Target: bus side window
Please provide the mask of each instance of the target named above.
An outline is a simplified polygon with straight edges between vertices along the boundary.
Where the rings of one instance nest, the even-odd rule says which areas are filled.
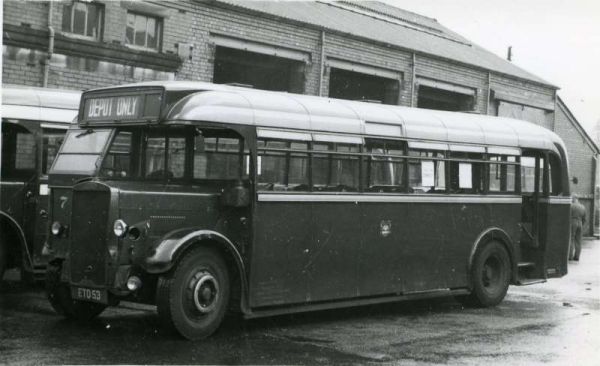
[[[312,144],[312,179],[313,189],[317,191],[331,191],[344,192],[346,191],[355,192],[359,190],[359,169],[360,159],[358,155],[360,148],[358,145],[354,145],[339,143],[323,143],[319,142]]]
[[[520,161],[521,165],[521,193],[535,193],[535,157],[527,157],[523,156]]]
[[[308,173],[308,166],[309,160],[307,151],[308,149],[308,143],[304,142],[290,142],[290,147],[293,151],[289,153],[289,163],[287,181],[288,187],[296,191],[308,191],[309,178]]]
[[[332,156],[332,169],[331,180],[329,183],[330,186],[335,186],[336,191],[350,191],[355,192],[359,190],[359,156],[350,154],[357,154],[360,150],[359,146],[355,145],[341,144],[337,143],[334,150],[338,153],[343,153],[343,155],[339,154]]]
[[[562,194],[561,175],[561,164],[560,160],[558,156],[554,154],[550,154],[549,159],[549,191],[552,196],[557,196]]]
[[[405,155],[404,143],[399,141],[387,140],[368,140],[366,142],[366,151],[370,154],[367,158],[366,177],[367,184],[366,191],[373,192],[405,192],[405,165],[406,159],[401,156]]]
[[[16,135],[16,150],[14,166],[16,170],[31,170],[35,169],[35,139],[34,135],[28,132],[18,132]]]
[[[450,157],[457,160],[449,161],[449,171],[450,175],[449,180],[451,193],[479,194],[484,192],[484,163],[480,162],[474,162],[471,160],[478,160],[483,161],[483,155],[476,153],[452,152]],[[459,161],[458,159],[461,159],[465,161]]]
[[[304,142],[269,140],[257,140],[258,156],[258,166],[257,173],[258,183],[257,187],[259,191],[286,191],[290,190],[297,191],[308,191],[308,143]]]
[[[168,148],[167,171],[173,174],[171,178],[182,178],[185,173],[185,153],[186,139],[183,137],[170,137],[168,140]]]
[[[240,148],[241,140],[237,138],[227,137],[216,137],[199,135],[195,137],[194,145],[193,178],[198,179],[212,179],[221,180],[236,179],[240,178],[240,171],[244,176],[248,172],[246,167],[240,168],[240,164],[247,164],[246,159],[240,158]],[[182,149],[181,154],[185,154],[184,153],[182,144]]]
[[[444,159],[444,153],[440,151],[409,150],[409,156],[420,157],[422,159],[409,159],[408,171],[409,187],[409,191],[417,193],[444,193],[446,189],[446,180],[445,161],[439,159]]]
[[[41,163],[42,174],[47,174],[53,162],[64,139],[65,132],[61,130],[51,129],[43,129],[42,154],[42,165]]]
[[[494,193],[514,193],[516,190],[516,156],[507,156],[495,155],[489,157],[489,162],[490,162],[488,171],[489,185],[489,192]]]
[[[166,142],[166,136],[156,136],[154,137],[148,137],[146,141],[145,154],[145,178],[158,179],[164,178],[165,174],[165,164]]]
[[[100,173],[103,176],[107,177],[124,178],[131,177],[132,174],[131,169],[132,132],[120,131],[115,137],[108,152],[108,153],[104,159]]]

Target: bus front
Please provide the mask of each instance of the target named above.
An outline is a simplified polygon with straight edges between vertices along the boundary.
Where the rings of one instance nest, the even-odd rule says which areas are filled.
[[[232,253],[239,255],[248,237],[245,222],[249,214],[248,154],[244,143],[246,130],[216,123],[164,121],[163,114],[182,97],[182,93],[172,96],[162,89],[137,87],[94,91],[84,94],[81,107],[79,126],[69,130],[64,143],[50,173],[51,201],[50,214],[51,229],[49,244],[53,257],[47,273],[48,296],[52,305],[59,313],[76,318],[91,318],[123,299],[158,305],[159,314],[181,331],[172,318],[177,309],[169,309],[170,300],[157,295],[157,288],[163,289],[173,283],[174,264],[197,252],[189,247],[204,241],[210,249],[194,262],[195,266],[213,255],[221,262],[190,270],[190,277],[185,279],[193,290],[186,304],[192,308],[185,310],[189,318],[211,323],[221,318],[229,295],[227,271],[222,269],[222,261],[230,261]],[[192,331],[188,338],[200,337]],[[203,327],[204,336],[211,329]]]

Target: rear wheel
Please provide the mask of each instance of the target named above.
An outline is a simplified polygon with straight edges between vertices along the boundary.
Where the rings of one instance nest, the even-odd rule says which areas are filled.
[[[46,273],[46,277],[45,281],[47,297],[54,310],[59,314],[67,318],[85,321],[90,320],[102,313],[107,306],[102,304],[82,301],[72,299],[69,286],[65,283],[60,281],[60,266],[54,265],[48,265]]]
[[[225,262],[219,253],[209,248],[201,247],[190,250],[179,262],[174,269],[166,275],[159,278],[157,289],[157,309],[162,322],[169,328],[175,330],[184,337],[193,340],[206,338],[218,328],[224,317],[228,306],[230,294],[230,283],[229,274]]]
[[[510,281],[510,272],[511,268],[509,254],[503,245],[497,241],[492,241],[479,248],[476,252],[471,273],[473,284],[473,290],[471,294],[468,298],[469,302],[477,306],[487,307],[499,304],[504,298],[507,292]]]

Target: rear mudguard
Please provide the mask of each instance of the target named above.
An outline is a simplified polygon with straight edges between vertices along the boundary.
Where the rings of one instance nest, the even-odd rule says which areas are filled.
[[[490,227],[482,232],[472,244],[468,264],[469,284],[472,283],[470,278],[474,259],[475,259],[475,254],[478,248],[490,241],[495,240],[504,245],[509,255],[511,262],[511,283],[516,283],[517,277],[517,260],[513,241],[509,235],[503,230],[497,227]]]

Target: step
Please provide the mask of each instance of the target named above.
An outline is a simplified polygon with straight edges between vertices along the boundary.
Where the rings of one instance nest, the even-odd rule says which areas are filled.
[[[536,284],[548,282],[547,281],[546,279],[519,279],[517,283],[517,285],[522,286],[524,286]]]
[[[517,264],[518,268],[524,268],[531,267],[535,267],[535,263],[533,262],[521,262]]]

